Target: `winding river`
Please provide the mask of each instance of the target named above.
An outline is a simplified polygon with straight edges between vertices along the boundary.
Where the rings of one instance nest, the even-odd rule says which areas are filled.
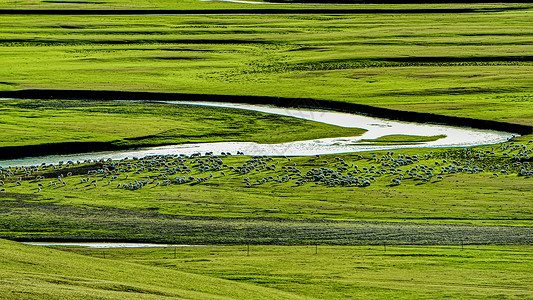
[[[464,147],[493,144],[504,142],[513,137],[514,133],[432,124],[425,124],[395,121],[339,112],[305,109],[284,108],[262,105],[210,102],[164,101],[176,105],[200,105],[249,110],[292,117],[335,125],[343,127],[360,128],[368,130],[363,135],[355,137],[329,138],[277,144],[259,144],[251,142],[228,142],[183,144],[121,151],[86,153],[23,158],[11,160],[0,160],[0,166],[4,167],[13,166],[26,166],[64,162],[109,159],[118,160],[128,158],[158,155],[173,155],[212,152],[217,155],[223,152],[235,154],[239,151],[247,155],[302,156],[321,154],[330,154],[410,148]],[[364,139],[369,140],[390,135],[403,135],[428,136],[445,135],[446,137],[435,141],[412,144],[381,145],[359,142]]]

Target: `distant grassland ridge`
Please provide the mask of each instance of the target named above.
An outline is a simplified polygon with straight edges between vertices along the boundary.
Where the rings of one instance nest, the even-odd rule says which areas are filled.
[[[11,15],[15,14],[36,15],[155,15],[166,14],[187,15],[236,14],[388,14],[392,13],[399,14],[431,14],[456,13],[495,12],[522,9],[518,7],[479,8],[380,8],[371,9],[365,8],[349,8],[345,9],[339,8],[292,8],[256,8],[234,9],[230,8],[220,9],[79,9],[75,10],[71,9],[0,9],[0,15]],[[525,0],[524,3],[529,3]]]
[[[533,56],[523,55],[525,56],[481,56],[459,57],[441,56],[443,57],[392,57],[376,58],[354,59],[348,59],[287,64],[285,63],[263,64],[255,63],[252,67],[251,73],[286,72],[299,71],[313,71],[336,70],[366,68],[389,67],[437,66],[480,66],[503,65],[522,65],[533,64]]]
[[[108,15],[104,16],[90,15],[33,15],[29,18],[23,15],[4,15],[0,24],[1,90],[47,89],[70,90],[178,92],[184,94],[199,94],[280,97],[284,99],[320,99],[383,107],[399,111],[414,111],[476,119],[500,121],[533,126],[530,103],[532,58],[532,32],[528,5],[509,4],[474,5],[352,6],[355,12],[359,7],[375,9],[414,8],[413,13],[341,14],[299,13],[301,8],[310,9],[307,5],[293,5],[291,14],[201,15],[202,9],[195,15],[140,15]],[[419,8],[445,8],[488,9],[522,9],[501,13],[416,13]],[[190,8],[243,8],[255,11],[269,6],[216,2],[191,1]],[[170,7],[187,8],[184,2],[164,2]],[[314,6],[317,12],[326,6]],[[288,10],[289,5],[275,5]],[[51,7],[44,3],[35,7]],[[57,5],[66,8],[71,4]]]

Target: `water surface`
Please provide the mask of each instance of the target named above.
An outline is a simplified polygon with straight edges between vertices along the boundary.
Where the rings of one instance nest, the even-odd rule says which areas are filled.
[[[125,243],[103,242],[84,242],[80,243],[72,242],[24,242],[22,243],[27,245],[44,246],[56,246],[77,247],[98,248],[102,249],[117,248],[158,248],[175,247],[173,248],[182,247],[215,247],[217,246],[201,245],[180,245],[162,244],[140,243]]]

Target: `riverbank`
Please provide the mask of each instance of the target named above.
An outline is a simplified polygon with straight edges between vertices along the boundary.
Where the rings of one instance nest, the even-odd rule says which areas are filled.
[[[286,116],[216,107],[210,108],[204,106],[178,105],[163,103],[69,100],[51,100],[5,100],[0,102],[5,120],[5,132],[1,134],[0,157],[6,159],[104,151],[116,151],[178,144],[230,142],[253,142],[267,144],[273,144],[321,138],[354,137],[364,134],[365,130],[357,128],[348,128]]]
[[[425,123],[441,124],[455,126],[463,126],[481,129],[497,130],[527,135],[533,133],[533,126],[487,120],[483,120],[409,111],[404,111],[353,103],[309,98],[293,98],[254,96],[222,95],[171,93],[119,91],[75,90],[32,90],[0,91],[0,98],[41,99],[61,99],[96,100],[133,100],[156,101],[202,101],[244,103],[251,104],[272,105],[280,107],[295,108],[327,109],[337,111],[364,115],[394,120]]]

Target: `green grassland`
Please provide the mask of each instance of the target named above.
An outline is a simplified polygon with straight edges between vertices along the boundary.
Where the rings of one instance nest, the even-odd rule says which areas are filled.
[[[265,5],[251,5],[243,3],[228,3],[216,1],[177,0],[174,1],[170,0],[109,0],[102,1],[98,0],[94,1],[74,0],[31,0],[27,1],[15,0],[7,0],[2,2],[1,7],[5,9],[64,9],[68,10],[93,9],[109,9],[113,10],[120,9],[131,9],[135,10],[158,9],[192,10],[213,9],[218,9],[222,10],[233,9],[257,9],[266,8]],[[264,2],[268,8],[288,9],[295,8],[312,8],[317,5],[292,5],[274,4],[268,5],[268,2],[259,0],[255,2]],[[475,5],[480,8],[491,7],[500,7],[504,8],[513,7],[521,7],[521,5],[482,5]],[[356,8],[358,6],[354,5],[352,7]],[[332,5],[328,7],[336,7]],[[458,4],[457,7],[462,7]]]
[[[211,157],[190,158],[155,158],[104,163],[3,170],[2,237],[19,238],[100,239],[163,242],[237,244],[246,242],[283,244],[316,242],[338,244],[387,243],[456,244],[462,240],[485,244],[530,243],[533,209],[529,200],[532,196],[531,177],[519,173],[532,170],[528,160],[517,160],[518,149],[531,152],[532,143],[518,144],[505,143],[501,148],[489,146],[467,149],[436,149],[432,152],[396,150],[393,156],[388,152],[285,158],[220,157],[219,169],[206,169],[205,164]],[[453,231],[447,239],[439,240],[443,233],[438,225],[475,226],[471,231]],[[421,159],[397,167],[393,161],[397,155],[417,155]],[[321,168],[329,169],[328,182],[315,177],[312,172]],[[341,176],[359,177],[358,183],[340,184]],[[400,236],[403,225],[408,232],[420,234],[420,238]],[[426,237],[412,223],[433,233]],[[365,226],[372,229],[369,236],[359,235]],[[133,188],[136,182],[147,181],[143,188]],[[252,164],[258,167],[245,172],[239,170]],[[194,176],[180,185],[177,178]],[[372,227],[361,222],[384,222]],[[393,179],[401,179],[401,185],[394,184]],[[389,230],[397,230],[397,239]],[[507,229],[509,236],[502,235]],[[369,185],[362,184],[368,179]]]
[[[31,0],[27,1],[15,0],[7,0],[2,2],[0,7],[4,9],[65,9],[69,10],[92,9],[173,9],[217,9],[240,8],[249,7],[249,6],[236,3],[232,5],[215,1],[209,2],[190,0],[179,0],[175,1],[167,0],[120,0],[102,1],[98,0],[94,1],[74,0]]]
[[[197,248],[131,249],[89,249],[77,247],[66,250],[100,259],[105,255],[108,260],[115,260],[165,269],[183,271],[276,289],[305,297],[321,299],[441,299],[445,298],[460,299],[528,299],[533,296],[531,272],[532,262],[531,247],[472,246],[474,245],[448,247],[436,246],[317,246],[269,246],[253,245],[248,248],[244,246]]]
[[[532,297],[530,270],[532,266],[531,246],[447,246],[323,246],[242,246],[142,249],[97,249],[29,246],[1,239],[0,246],[2,265],[0,272],[0,299],[55,299],[59,298],[80,299],[158,299],[163,298],[210,299],[380,299],[392,297],[396,299],[440,299],[445,298],[478,299],[482,298],[527,299]]]
[[[261,143],[279,143],[329,137],[358,136],[366,131],[355,128],[346,128],[294,118],[248,111],[211,107],[151,103],[82,101],[68,100],[61,101],[37,100],[0,101],[0,124],[4,130],[0,133],[0,147],[13,146],[33,146],[50,143],[79,142],[106,142],[112,148],[168,145],[169,144],[194,143],[228,141],[251,141]]]
[[[132,263],[92,258],[40,247],[22,245],[18,243],[1,240],[0,245],[1,261],[2,267],[0,271],[0,298],[5,299],[158,299],[165,298],[194,299],[279,299],[302,298],[286,292],[238,282],[225,280],[164,268],[155,267]]]
[[[99,9],[130,9],[135,10],[158,9],[192,10],[213,9],[227,10],[230,9],[243,9],[247,10],[264,9],[274,9],[329,8],[339,8],[339,5],[325,5],[315,0],[319,5],[310,3],[308,4],[303,3],[293,4],[289,2],[276,1],[277,3],[261,0],[252,0],[249,2],[260,2],[264,4],[260,5],[251,5],[247,3],[234,3],[218,1],[176,0],[68,0],[4,0],[0,5],[1,9],[54,9],[77,10],[88,9],[86,10]],[[347,9],[429,9],[441,8],[464,9],[464,8],[478,10],[519,10],[525,8],[532,7],[527,3],[459,3],[412,4],[407,3],[401,4],[357,4],[349,5],[343,4],[340,8]]]
[[[501,144],[463,149],[409,149],[368,153],[282,158],[221,157],[220,169],[202,170],[199,160],[189,159],[182,165],[173,158],[159,158],[154,162],[131,160],[111,166],[111,162],[2,169],[0,199],[0,237],[14,239],[96,240],[229,245],[224,247],[167,249],[120,249],[104,251],[78,248],[65,249],[73,253],[0,241],[0,298],[211,298],[428,299],[533,298],[531,271],[533,215],[531,169],[532,135]],[[533,125],[532,87],[533,83],[531,3],[515,4],[481,4],[346,6],[342,8],[500,8],[501,12],[468,14],[311,14],[135,16],[0,15],[0,90],[48,89],[146,91],[323,99],[403,110]],[[4,100],[0,102],[0,147],[26,146],[75,141],[98,142],[127,147],[213,141],[253,141],[267,143],[362,134],[362,130],[341,128],[290,118],[227,109],[95,101],[27,100]],[[251,5],[221,2],[116,0],[102,1],[8,1],[1,2],[0,9],[212,9],[307,8],[313,5]],[[368,142],[379,144],[417,142],[440,137],[390,136]],[[330,169],[328,185],[307,174],[321,168]],[[343,176],[360,176],[358,183],[347,186],[336,182]],[[418,155],[417,159],[398,167],[393,158]],[[208,179],[177,184],[176,175]],[[259,163],[264,167],[245,172],[233,170]],[[149,179],[144,188],[124,188]],[[170,170],[180,164],[182,171]],[[249,256],[245,244],[251,244]]]
[[[124,16],[0,16],[0,29],[0,89],[11,90],[32,88],[149,91],[167,91],[187,93],[315,98],[358,103],[390,108],[533,125],[533,113],[531,108],[532,66],[530,13],[506,12],[489,14],[422,14],[296,15]]]

